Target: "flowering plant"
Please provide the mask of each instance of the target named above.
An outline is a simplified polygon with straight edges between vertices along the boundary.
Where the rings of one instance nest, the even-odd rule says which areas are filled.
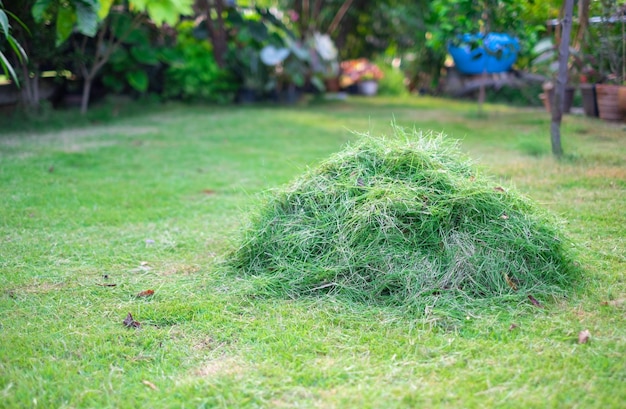
[[[361,81],[370,80],[379,80],[383,78],[383,73],[377,65],[364,58],[344,61],[341,64],[341,70],[342,72],[340,82],[342,87],[347,87]]]

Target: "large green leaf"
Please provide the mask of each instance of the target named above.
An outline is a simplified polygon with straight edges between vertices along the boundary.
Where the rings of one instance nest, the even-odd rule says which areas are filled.
[[[4,54],[0,51],[0,66],[2,66],[3,71],[6,76],[10,76],[19,87],[19,81],[17,76],[13,68]]]
[[[52,1],[53,0],[37,0],[33,6],[32,7],[31,12],[34,18],[37,22],[41,22],[43,20],[45,12],[47,11]]]
[[[2,33],[6,36],[8,36],[10,27],[7,15],[4,11],[0,9],[0,33]]]
[[[19,43],[12,35],[8,35],[6,39],[12,49],[17,56],[19,61],[22,62],[28,59],[27,55],[25,51]]]
[[[74,25],[76,21],[76,14],[72,9],[68,8],[60,8],[57,15],[56,26],[56,45],[58,46],[65,42],[72,32]]]
[[[100,20],[104,20],[108,15],[110,11],[111,5],[113,4],[114,0],[101,0],[99,1],[100,7],[98,11],[98,17]]]
[[[193,0],[130,0],[131,8],[136,11],[142,12],[146,12],[150,18],[155,24],[160,25],[165,23],[172,26],[177,23],[181,15],[188,15],[192,14],[192,8]]]
[[[83,34],[91,37],[96,34],[98,26],[98,15],[99,3],[92,1],[75,1],[76,25],[77,30]]]
[[[148,87],[148,78],[147,74],[143,71],[139,70],[134,70],[126,72],[126,78],[129,84],[136,90],[141,92],[145,92]]]

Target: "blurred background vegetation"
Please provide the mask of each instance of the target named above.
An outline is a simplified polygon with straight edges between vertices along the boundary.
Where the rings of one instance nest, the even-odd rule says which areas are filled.
[[[534,48],[546,38],[557,44],[560,34],[558,20],[562,15],[563,1],[467,0],[258,0],[24,0],[0,2],[0,62],[5,73],[0,78],[0,108],[11,112],[17,109],[32,112],[78,104],[85,113],[90,102],[106,95],[149,96],[153,98],[215,103],[250,102],[261,100],[290,102],[299,93],[319,94],[338,90],[358,92],[352,85],[341,81],[341,62],[358,59],[374,61],[384,74],[378,80],[380,93],[387,95],[414,93],[474,97],[474,92],[459,91],[446,45],[465,33],[505,33],[520,40],[519,56],[510,76],[524,81],[505,81],[489,88],[486,98],[520,105],[537,104],[542,82],[549,81],[552,72],[538,61]],[[569,80],[574,83],[584,81],[624,83],[624,2],[620,0],[577,0],[572,44],[574,57]]]

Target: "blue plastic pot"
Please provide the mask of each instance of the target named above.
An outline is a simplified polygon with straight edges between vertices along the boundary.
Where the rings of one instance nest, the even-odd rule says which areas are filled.
[[[498,73],[508,71],[517,59],[520,47],[518,40],[503,33],[489,33],[485,35],[481,34],[467,34],[460,36],[458,45],[448,44],[448,51],[451,55],[458,70],[465,74]]]

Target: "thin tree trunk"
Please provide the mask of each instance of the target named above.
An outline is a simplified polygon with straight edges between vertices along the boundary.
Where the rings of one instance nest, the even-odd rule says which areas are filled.
[[[91,88],[93,80],[93,79],[88,76],[87,75],[84,79],[83,92],[82,91],[81,106],[81,111],[80,111],[82,115],[86,114],[88,109],[90,97]]]
[[[565,0],[564,8],[565,10],[564,17],[561,23],[561,41],[559,47],[559,67],[555,90],[554,91],[554,100],[551,108],[552,116],[550,132],[551,132],[552,153],[559,159],[563,153],[561,142],[561,135],[560,131],[563,113],[564,97],[568,74],[568,68],[569,50],[572,22],[574,0]]]
[[[584,41],[587,30],[589,23],[589,18],[590,6],[591,0],[578,0],[578,16],[579,24],[578,29],[575,40],[573,46],[578,50],[582,45]]]
[[[228,48],[227,39],[228,41],[224,20],[222,14],[225,9],[224,0],[218,0],[210,1],[208,0],[196,0],[194,4],[194,10],[195,14],[204,16],[205,21],[209,34],[209,39],[213,47],[213,55],[217,64],[220,68],[225,68],[225,56]],[[213,18],[212,14],[213,8],[215,11],[215,18]]]
[[[140,22],[140,17],[134,18],[127,29],[120,37],[116,39],[113,33],[109,28],[110,15],[104,22],[98,33],[96,41],[96,52],[92,66],[88,68],[86,60],[81,61],[81,72],[83,76],[84,83],[81,101],[81,114],[85,115],[88,109],[93,81],[100,70],[109,60],[113,52],[123,43],[133,30],[139,26]],[[83,35],[83,40],[80,46],[75,42],[75,46],[82,54],[86,54],[87,37]],[[109,31],[109,36],[107,40],[106,36],[107,31]]]
[[[486,91],[487,73],[486,68],[481,75],[481,77],[482,81],[479,89],[478,100],[478,114],[482,116],[483,110],[483,108],[486,97]]]
[[[27,106],[32,107],[34,106],[32,99],[32,85],[30,81],[29,69],[25,60],[21,65],[23,80],[23,87],[21,93],[23,102],[25,102]]]

